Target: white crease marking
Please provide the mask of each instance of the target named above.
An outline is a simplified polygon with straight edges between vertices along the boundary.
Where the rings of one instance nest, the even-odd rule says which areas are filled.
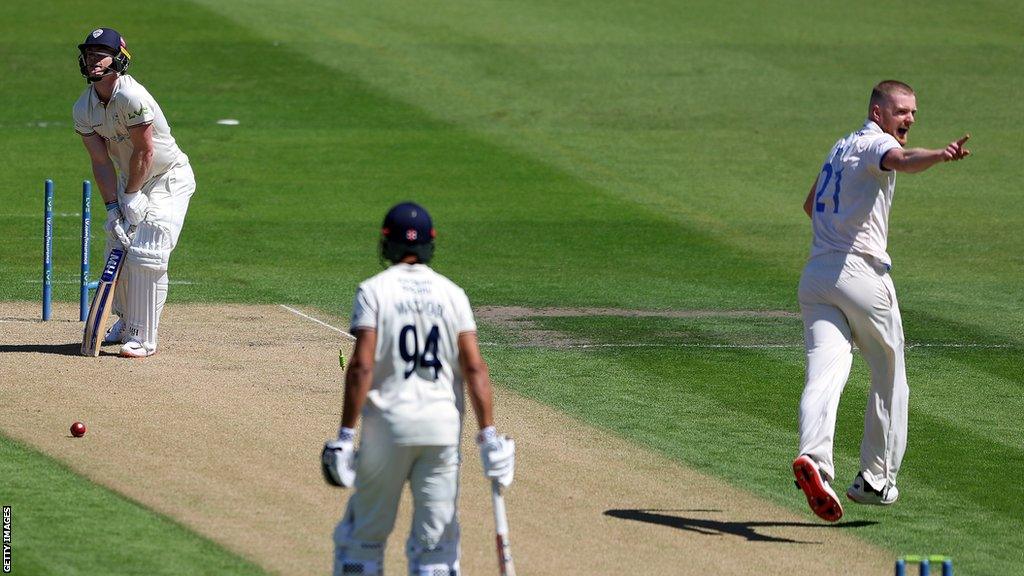
[[[680,343],[676,344],[648,343],[608,343],[586,344],[553,344],[549,345],[527,344],[505,344],[494,342],[480,342],[480,346],[495,347],[526,348],[569,349],[651,348],[683,348],[706,349],[803,349],[803,344],[703,344],[692,344]],[[906,349],[921,347],[926,348],[965,348],[988,349],[1014,349],[1019,347],[1013,344],[985,344],[963,343],[919,343],[906,345]]]
[[[283,304],[278,304],[283,308],[297,315],[312,321],[325,327],[340,333],[352,340],[355,340],[355,337],[346,331],[333,326],[313,317],[293,308]]]

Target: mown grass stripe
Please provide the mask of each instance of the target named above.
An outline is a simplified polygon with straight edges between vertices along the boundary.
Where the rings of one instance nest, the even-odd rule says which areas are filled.
[[[177,523],[80,476],[63,464],[0,434],[0,503],[12,507],[12,557],[14,574],[53,575],[87,574],[151,574],[156,575],[209,574],[255,575],[265,573],[261,568],[235,555]]]

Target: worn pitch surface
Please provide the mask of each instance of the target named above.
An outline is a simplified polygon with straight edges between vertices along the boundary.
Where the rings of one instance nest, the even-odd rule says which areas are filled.
[[[344,335],[277,306],[171,304],[164,314],[159,355],[142,361],[116,358],[112,346],[98,359],[77,356],[82,329],[72,304],[57,304],[54,322],[38,323],[38,305],[4,303],[0,309],[0,431],[59,459],[84,476],[164,514],[279,574],[321,574],[329,571],[332,550],[331,535],[347,493],[324,485],[317,462],[323,441],[337,431],[342,378],[337,359],[339,347],[348,352],[351,343]],[[853,524],[826,526],[809,514],[792,513],[502,388],[502,374],[494,373],[498,427],[516,437],[518,452],[516,482],[507,496],[515,560],[521,574],[791,574],[794,570],[828,574],[882,574],[891,568],[890,555],[851,536]],[[488,484],[481,477],[476,448],[466,437],[462,481],[463,568],[466,574],[496,574]],[[404,573],[403,547],[409,516],[406,500],[387,552],[387,572]],[[77,419],[90,427],[84,439],[71,438],[67,427]],[[343,320],[311,313],[336,327],[344,326]]]

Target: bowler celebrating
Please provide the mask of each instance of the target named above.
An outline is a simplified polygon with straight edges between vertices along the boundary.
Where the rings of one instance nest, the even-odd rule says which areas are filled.
[[[871,370],[871,383],[860,453],[860,470],[846,492],[849,499],[859,504],[890,505],[898,499],[896,480],[906,448],[909,392],[904,365],[904,335],[895,290],[889,274],[892,263],[887,251],[888,220],[898,172],[918,173],[942,162],[961,160],[971,153],[964,147],[967,135],[941,149],[904,148],[917,111],[915,92],[906,83],[892,80],[879,83],[871,93],[867,122],[858,130],[839,140],[831,149],[803,207],[812,220],[813,237],[811,253],[800,280],[799,299],[804,325],[807,370],[799,417],[799,455],[793,463],[794,474],[814,513],[828,521],[839,521],[844,511],[830,483],[834,480],[833,441],[839,400],[851,370],[853,344],[857,345]]]

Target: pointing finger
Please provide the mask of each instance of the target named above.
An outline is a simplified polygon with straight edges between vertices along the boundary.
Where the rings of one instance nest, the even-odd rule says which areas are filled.
[[[970,134],[968,133],[956,141],[957,145],[962,147],[964,143],[970,138]]]

